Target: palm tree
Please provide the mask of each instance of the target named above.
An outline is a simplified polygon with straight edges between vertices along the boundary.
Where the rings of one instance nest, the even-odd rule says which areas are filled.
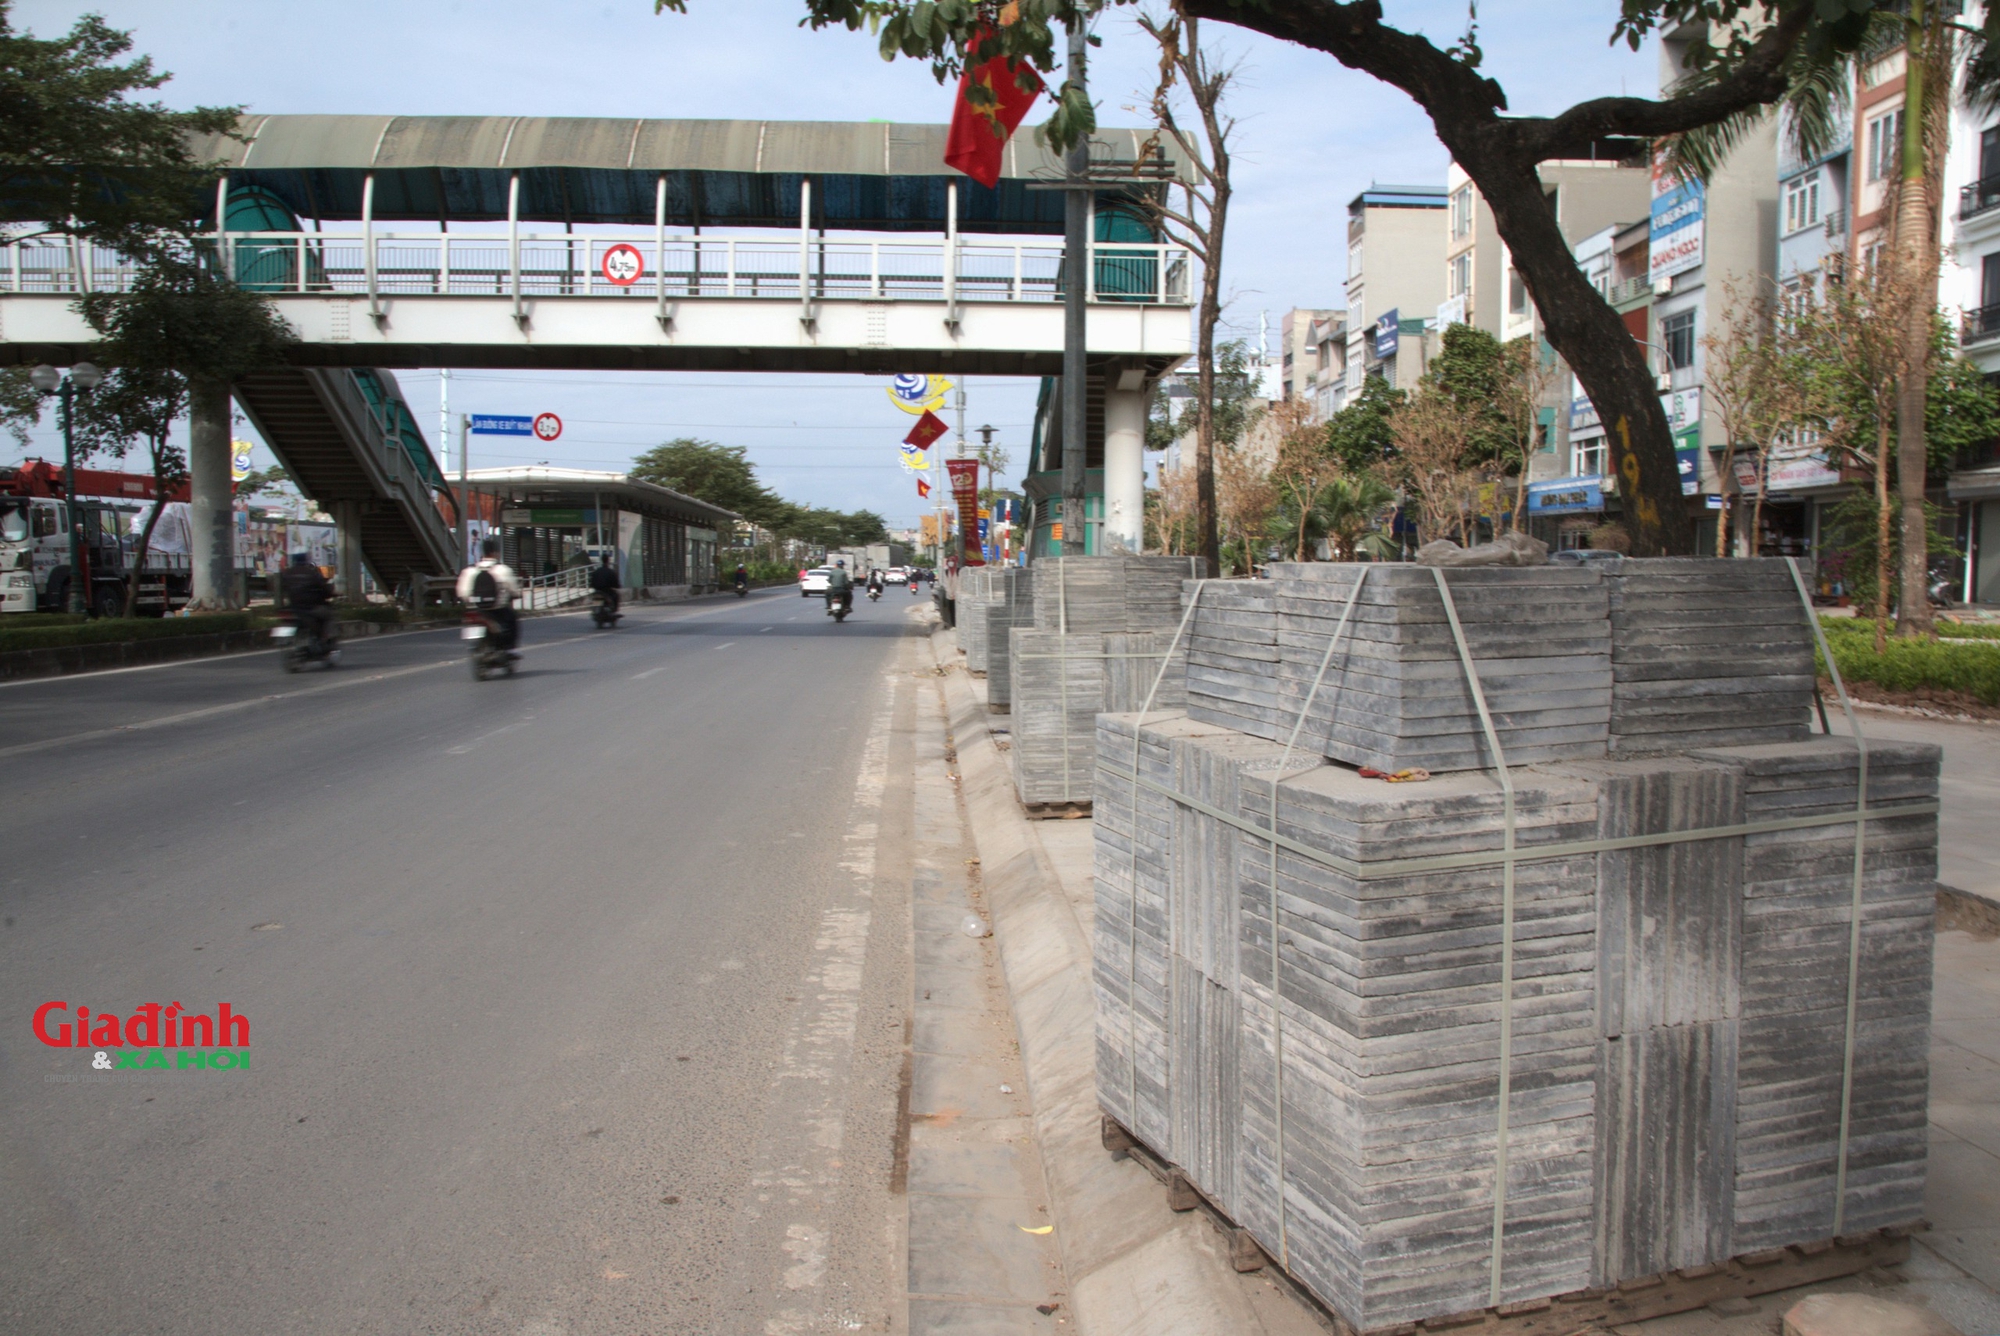
[[[1352,560],[1363,554],[1379,559],[1391,559],[1397,554],[1394,542],[1376,526],[1396,502],[1396,492],[1375,475],[1364,473],[1337,477],[1320,491],[1314,510],[1318,526],[1325,535],[1336,560]]]

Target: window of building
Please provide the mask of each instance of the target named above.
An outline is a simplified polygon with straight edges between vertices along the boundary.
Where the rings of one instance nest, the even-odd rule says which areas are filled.
[[[1902,110],[1898,108],[1868,121],[1866,129],[1866,179],[1870,184],[1887,180],[1896,175],[1901,162]]]
[[[1523,277],[1518,270],[1509,269],[1509,312],[1515,315],[1525,315],[1528,310],[1528,298]]]
[[[1981,258],[1981,308],[2000,307],[2000,253],[1992,253]]]
[[[1979,176],[1982,181],[2000,176],[2000,125],[1981,131],[1979,154]]]
[[[1862,250],[1861,261],[1863,273],[1866,274],[1875,272],[1887,253],[1885,241],[1880,239],[1867,243]]]
[[[1448,297],[1457,297],[1469,291],[1471,280],[1472,254],[1468,251],[1452,258],[1450,262]]]
[[[1361,276],[1362,271],[1363,247],[1361,242],[1357,241],[1350,244],[1348,260],[1348,275],[1350,279]]]
[[[1604,477],[1607,464],[1607,438],[1601,434],[1572,441],[1571,477]]]
[[[1661,322],[1661,338],[1670,368],[1676,371],[1692,367],[1695,357],[1695,311],[1689,310],[1664,317]]]
[[[1816,172],[1787,183],[1785,190],[1785,234],[1792,234],[1820,223],[1820,174]]]
[[[1453,193],[1451,199],[1451,234],[1455,239],[1471,235],[1474,212],[1471,187],[1468,183]]]

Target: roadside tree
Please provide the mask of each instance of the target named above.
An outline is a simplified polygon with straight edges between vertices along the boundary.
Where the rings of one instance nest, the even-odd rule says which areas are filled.
[[[83,402],[78,422],[90,422],[100,447],[122,455],[131,442],[145,442],[163,498],[167,479],[186,475],[187,457],[168,443],[168,429],[188,408],[205,409],[210,420],[225,420],[230,384],[247,373],[281,364],[298,337],[265,297],[243,289],[186,254],[160,251],[138,272],[126,292],[85,294],[75,306],[101,338],[100,353],[114,371],[111,381]],[[138,579],[162,505],[157,499],[139,540],[126,593],[125,616],[134,611]]]

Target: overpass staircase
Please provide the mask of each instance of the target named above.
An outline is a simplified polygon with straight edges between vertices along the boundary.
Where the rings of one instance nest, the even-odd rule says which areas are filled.
[[[459,570],[456,537],[439,503],[452,497],[444,477],[392,375],[385,370],[286,366],[244,376],[232,387],[237,401],[305,496],[355,529],[363,558],[381,587],[391,590],[415,575],[446,576]]]

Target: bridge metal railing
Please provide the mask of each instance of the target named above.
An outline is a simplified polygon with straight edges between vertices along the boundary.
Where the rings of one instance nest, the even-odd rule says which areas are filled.
[[[523,610],[544,610],[568,605],[587,599],[590,594],[588,579],[590,572],[589,567],[575,567],[545,575],[524,579],[519,605]]]
[[[1065,278],[1060,244],[953,239],[823,240],[804,234],[776,233],[770,238],[623,235],[247,232],[206,238],[242,286],[276,295],[333,293],[360,296],[575,297],[684,299],[729,298],[834,301],[1056,302],[1063,299]],[[126,290],[135,272],[131,262],[113,250],[46,235],[0,245],[0,292],[60,294]],[[1192,258],[1186,248],[1171,244],[1121,241],[1094,243],[1088,273],[1091,301],[1184,306],[1192,301]]]

